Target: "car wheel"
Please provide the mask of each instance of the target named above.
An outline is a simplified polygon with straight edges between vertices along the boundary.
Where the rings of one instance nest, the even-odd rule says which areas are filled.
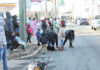
[[[96,28],[93,29],[96,30]]]
[[[94,29],[92,26],[91,29]]]

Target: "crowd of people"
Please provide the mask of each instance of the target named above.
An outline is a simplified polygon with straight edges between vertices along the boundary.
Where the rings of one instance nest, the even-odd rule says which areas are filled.
[[[40,46],[42,45],[42,53],[45,54],[46,54],[46,50],[51,51],[56,51],[56,49],[57,49],[61,50],[59,51],[64,50],[64,46],[67,40],[67,38],[70,42],[69,46],[72,47],[73,47],[72,43],[74,40],[75,35],[74,34],[74,30],[66,30],[65,32],[66,25],[65,21],[63,19],[55,18],[42,18],[38,21],[37,22],[35,18],[32,19],[30,16],[27,20],[26,26],[27,38],[27,43],[32,43],[31,39],[33,35],[33,39],[35,36],[37,39],[37,45]],[[16,15],[12,16],[11,16],[10,12],[6,12],[6,17],[4,20],[3,14],[4,13],[0,12],[0,38],[1,36],[0,41],[0,63],[3,57],[3,64],[4,70],[8,70],[7,63],[7,48],[12,51],[14,50],[12,49],[16,49],[20,46],[22,47],[22,51],[25,51],[26,45],[26,43],[20,39],[20,35],[19,26],[20,23],[17,21],[17,17]],[[61,40],[60,43],[58,43],[59,37],[64,37],[59,40]],[[55,46],[56,43],[56,48]],[[63,39],[64,38],[66,39]]]
[[[27,31],[28,37],[27,38],[27,42],[30,42],[31,44],[31,37],[32,35],[37,37],[37,44],[38,46],[42,45],[42,53],[45,54],[46,52],[46,50],[53,51],[55,51],[57,47],[59,50],[64,50],[64,46],[68,38],[70,41],[70,46],[73,47],[72,43],[74,39],[74,30],[66,30],[65,32],[66,25],[65,21],[63,19],[55,18],[50,17],[52,18],[44,18],[40,19],[40,22],[36,22],[35,18],[31,19],[31,18],[30,16],[27,22]],[[59,40],[58,36],[61,37],[65,37],[65,40],[62,39],[64,38],[60,39],[61,41],[58,45],[58,38]],[[56,43],[56,48],[54,47],[55,45]],[[38,24],[38,28],[37,26]]]

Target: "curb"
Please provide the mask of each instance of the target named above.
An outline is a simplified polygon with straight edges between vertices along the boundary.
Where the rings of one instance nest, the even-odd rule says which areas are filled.
[[[30,55],[22,56],[18,58],[15,59],[22,59],[29,58],[34,56],[41,50],[42,46],[41,45],[38,49],[31,54]]]
[[[29,58],[34,56],[41,50],[42,46],[41,45],[38,49],[31,54],[30,55],[22,56],[18,58],[15,59],[22,59]],[[2,60],[0,63],[0,66],[3,62]]]

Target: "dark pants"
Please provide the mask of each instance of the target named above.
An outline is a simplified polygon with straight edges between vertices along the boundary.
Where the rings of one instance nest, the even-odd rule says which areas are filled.
[[[36,44],[40,45],[40,36],[37,36],[37,39],[38,43]]]
[[[27,42],[30,42],[31,44],[31,33],[28,33]]]
[[[68,40],[69,40],[70,43],[69,44],[70,47],[74,46],[72,44],[72,40],[68,39],[68,38],[66,35],[64,42],[63,44],[64,46],[67,41]]]
[[[47,28],[42,28],[43,32],[46,32]]]
[[[70,41],[70,45],[72,48],[73,44],[72,46],[72,41]]]
[[[55,42],[48,41],[47,51],[48,50],[55,51],[55,50],[54,46]]]

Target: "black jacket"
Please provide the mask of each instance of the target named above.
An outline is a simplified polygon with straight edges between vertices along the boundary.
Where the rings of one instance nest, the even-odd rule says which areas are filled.
[[[9,30],[12,34],[13,32],[13,24],[11,20],[11,16],[10,12],[6,12],[6,19],[5,30]]]
[[[43,31],[47,29],[47,26],[46,21],[43,21],[42,23],[42,27]]]
[[[45,32],[43,32],[40,37],[40,41],[42,44],[46,44],[48,41],[47,33]]]
[[[65,45],[65,44],[67,40],[67,39],[71,41],[75,39],[75,37],[74,30],[67,30],[65,33],[65,39],[63,45]]]
[[[13,19],[12,23],[13,21],[13,27],[15,31],[16,28],[20,28],[19,27],[17,20],[17,16],[15,15],[11,18]]]
[[[47,31],[48,41],[53,45],[54,45],[56,41],[56,46],[58,46],[58,37],[57,33],[56,33],[52,31],[48,32]]]

